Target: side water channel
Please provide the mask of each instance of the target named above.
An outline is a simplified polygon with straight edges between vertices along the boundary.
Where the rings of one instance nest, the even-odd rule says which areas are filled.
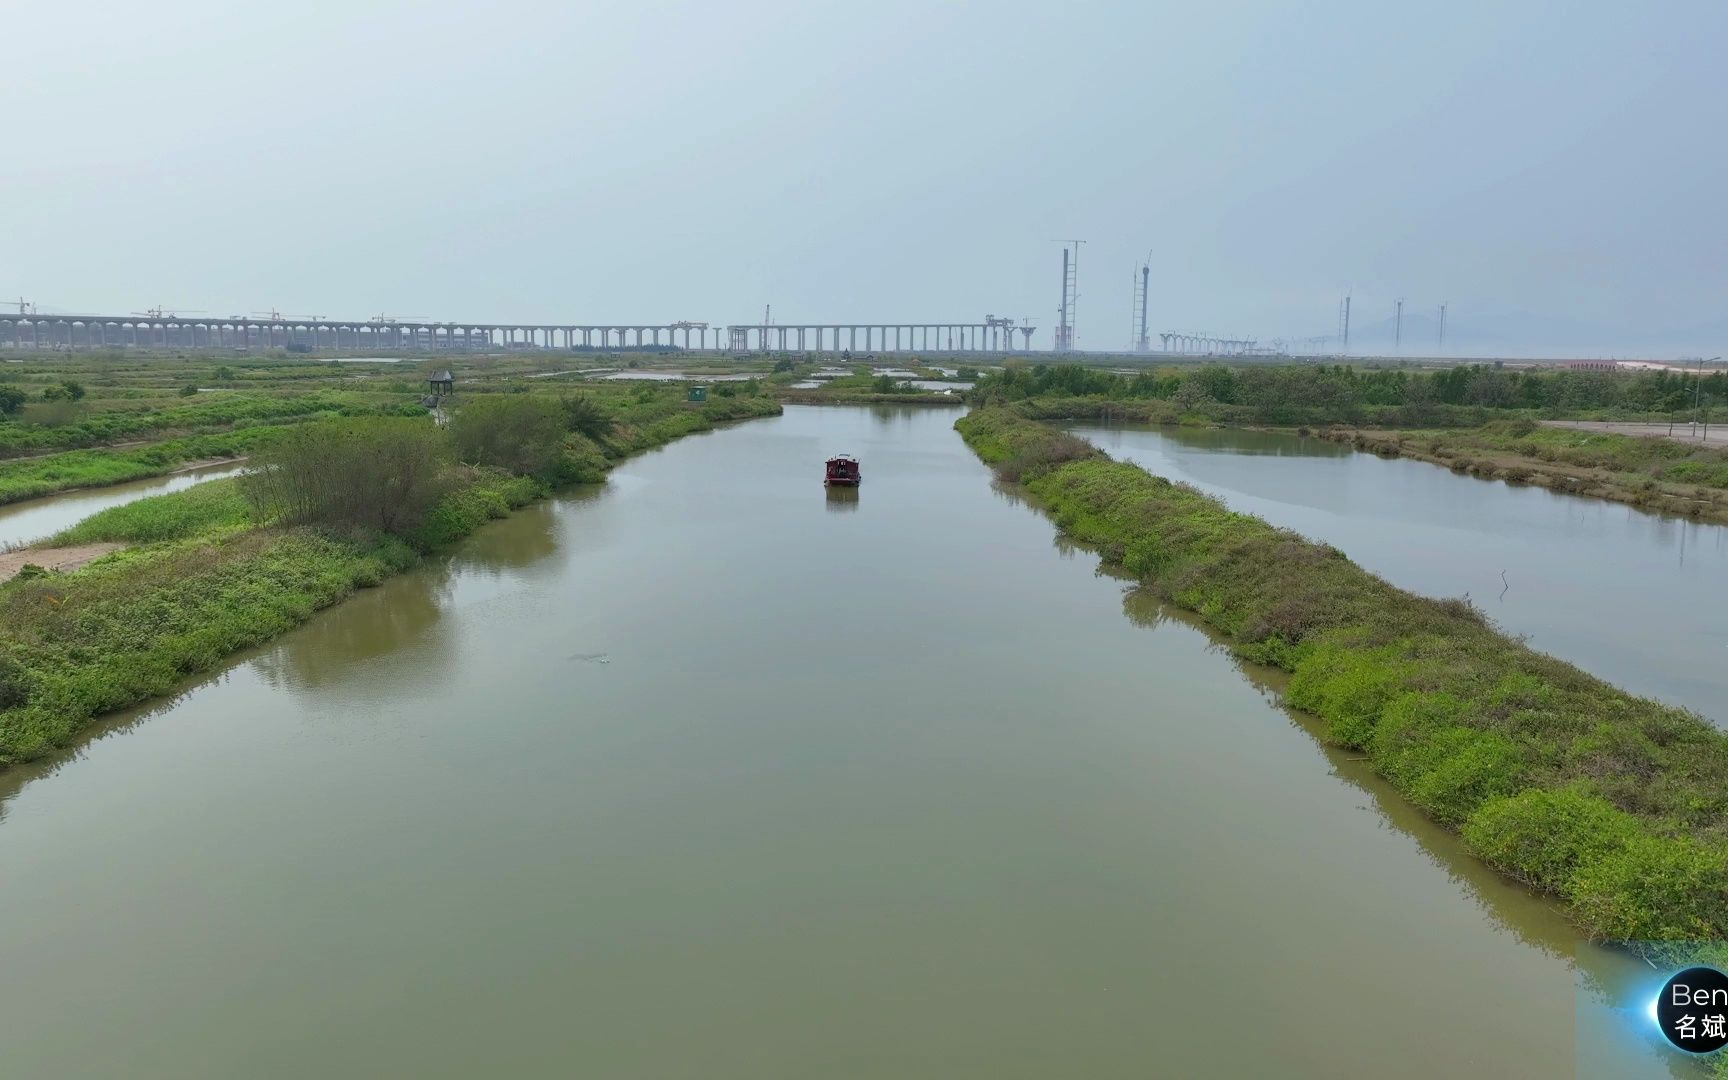
[[[0,506],[0,548],[36,542],[63,530],[96,512],[151,496],[179,490],[207,480],[237,475],[244,466],[223,464],[187,470],[169,475],[91,489],[75,490],[52,496]]]
[[[1468,596],[1505,630],[1624,689],[1695,710],[1728,727],[1728,527],[1645,513],[1630,506],[1456,474],[1426,462],[1382,458],[1321,439],[1282,433],[1082,424],[1068,427],[1118,459],[1133,461],[1159,475],[1189,483],[1236,509],[1338,547],[1364,568],[1414,593],[1442,597]]]
[[[64,758],[0,775],[0,999],[8,1075],[70,1077],[533,1076],[672,1077],[1590,1077],[1687,1076],[1628,1017],[1656,972],[1580,941],[1547,903],[1499,879],[1281,708],[1271,675],[1243,669],[1201,631],[1108,575],[977,463],[952,430],[953,410],[789,408],[784,416],[685,440],[619,467],[606,487],[554,500],[487,527],[451,555],[384,583],[153,707],[117,717]],[[819,484],[821,460],[839,450],[863,461],[863,490],[830,496]]]

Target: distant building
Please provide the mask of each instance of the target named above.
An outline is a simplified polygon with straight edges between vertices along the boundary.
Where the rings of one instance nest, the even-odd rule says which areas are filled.
[[[1610,360],[1570,360],[1563,363],[1563,368],[1567,370],[1594,371],[1604,371],[1611,372],[1619,370],[1619,362]]]

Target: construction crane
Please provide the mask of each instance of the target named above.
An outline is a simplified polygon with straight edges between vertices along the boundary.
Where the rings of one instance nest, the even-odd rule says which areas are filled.
[[[167,318],[172,319],[179,318],[181,313],[192,314],[203,314],[208,313],[200,309],[170,308],[159,304],[153,308],[142,311],[134,311],[129,314],[159,319]]]
[[[38,312],[35,304],[27,301],[21,296],[16,302],[19,316],[34,315]]]
[[[382,324],[389,324],[401,321],[424,321],[430,317],[424,315],[402,314],[381,314],[371,317],[370,322]]]

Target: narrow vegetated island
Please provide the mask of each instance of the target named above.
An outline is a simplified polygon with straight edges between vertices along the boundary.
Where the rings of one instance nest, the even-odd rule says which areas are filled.
[[[1555,369],[1510,370],[1481,364],[1426,371],[1389,367],[1359,369],[1347,364],[1162,367],[1126,374],[1072,364],[1027,364],[1016,361],[984,376],[969,396],[974,403],[1009,404],[1028,417],[1053,420],[1133,421],[1201,427],[1232,425],[1298,430],[1379,454],[1415,458],[1478,477],[1546,487],[1564,493],[1624,502],[1644,509],[1728,523],[1728,431],[1709,441],[1684,435],[1709,431],[1710,405],[1728,400],[1728,371],[1693,378],[1667,371],[1617,372]],[[1682,434],[1678,440],[1547,425],[1564,421],[1590,421],[1607,428],[1635,421]]]
[[[969,446],[1005,479],[1021,483],[1065,531],[1202,619],[1244,658],[1290,672],[1287,703],[1318,717],[1330,742],[1364,752],[1377,771],[1433,818],[1460,832],[1471,851],[1508,874],[1561,899],[1585,931],[1602,940],[1678,942],[1728,938],[1728,735],[1690,712],[1634,696],[1500,633],[1466,601],[1428,599],[1398,589],[1353,564],[1344,553],[1225,507],[1197,490],[1110,458],[1087,443],[1003,405],[981,407],[956,424]]]
[[[0,767],[27,761],[65,745],[94,717],[169,692],[187,675],[210,669],[239,649],[267,640],[353,592],[411,566],[421,557],[563,484],[600,481],[615,461],[725,421],[779,414],[780,406],[764,395],[737,394],[691,403],[680,387],[597,387],[563,396],[505,387],[504,392],[464,394],[442,428],[424,410],[368,409],[367,414],[306,420],[250,439],[248,473],[111,508],[40,544],[44,548],[115,543],[124,547],[72,572],[54,573],[31,567],[0,587]]]

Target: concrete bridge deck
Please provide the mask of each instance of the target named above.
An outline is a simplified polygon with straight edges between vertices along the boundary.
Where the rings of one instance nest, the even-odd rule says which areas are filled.
[[[187,316],[164,314],[0,314],[0,348],[104,349],[117,347],[238,349],[301,346],[316,350],[405,350],[487,352],[528,348],[544,349],[669,347],[742,351],[790,351],[943,352],[1014,351],[1014,331],[1022,334],[1021,349],[1028,349],[1034,327],[1013,325],[1009,319],[987,316],[982,322],[721,325],[688,321],[659,324],[536,324],[369,319],[365,320]]]

